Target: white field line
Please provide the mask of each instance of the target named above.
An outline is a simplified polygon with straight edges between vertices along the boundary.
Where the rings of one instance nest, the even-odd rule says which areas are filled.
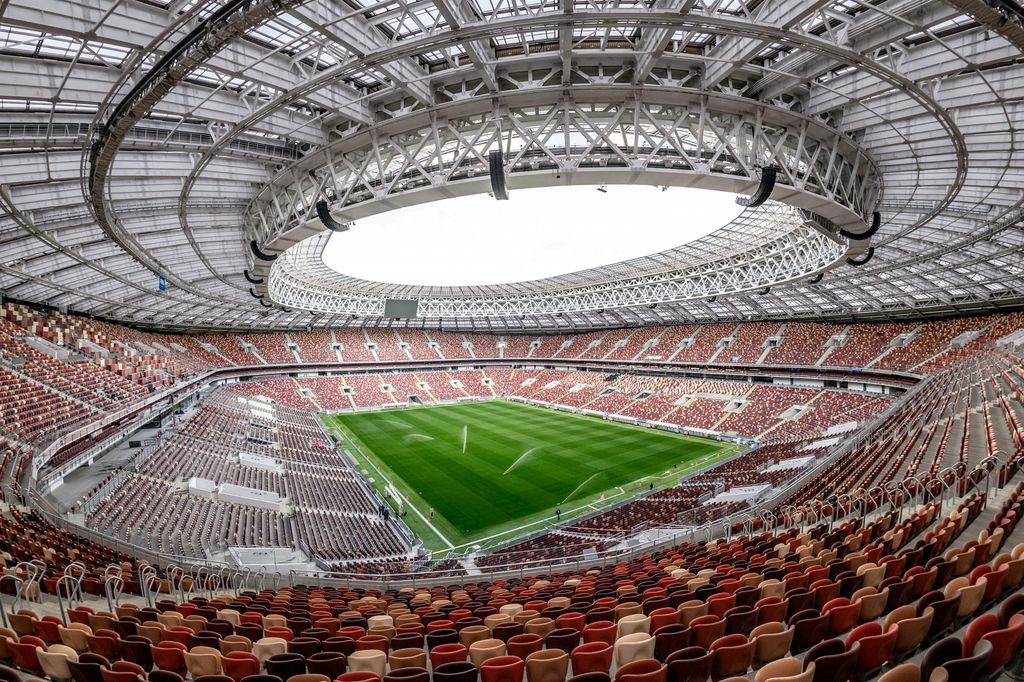
[[[350,446],[358,452],[363,458],[377,473],[386,484],[390,485],[396,489],[400,489],[390,480],[383,473],[376,465],[371,458],[366,455],[352,439],[339,428],[335,427],[339,434],[344,434],[346,440]],[[403,501],[406,507],[410,508],[450,549],[454,548],[453,544],[439,530],[433,523],[424,516],[416,506],[411,504],[407,497],[403,497]]]
[[[451,549],[460,549],[485,542],[492,539],[510,535],[558,519],[554,514],[510,529],[487,536],[474,539],[459,545],[454,545],[413,505],[405,497],[405,504]],[[682,467],[672,472],[672,476],[686,474],[696,469],[703,469],[708,460],[724,458],[724,454],[727,449],[730,455],[735,454],[739,448],[726,448],[688,462]],[[569,510],[562,515],[571,515],[582,510],[594,510],[599,508],[596,500]],[[606,494],[605,500],[610,500],[626,494],[625,488],[630,484],[626,484],[615,488],[621,492]],[[368,457],[358,447],[356,448],[385,481],[391,483]],[[632,483],[637,483],[651,479],[659,479],[664,478],[666,474],[653,474],[638,479]],[[408,409],[414,409],[432,406],[416,406]],[[585,416],[566,413],[570,416],[584,417]],[[334,427],[339,433],[343,433],[342,429]],[[513,466],[518,463],[514,461]]]

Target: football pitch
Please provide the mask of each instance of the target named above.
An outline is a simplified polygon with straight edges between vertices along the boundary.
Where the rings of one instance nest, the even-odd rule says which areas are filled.
[[[623,499],[653,484],[657,488],[674,484],[678,477],[704,468],[737,452],[736,445],[500,400],[325,415],[324,423],[343,440],[339,446],[352,454],[383,494],[391,483],[403,498],[404,520],[431,550],[460,548],[477,542],[491,544],[544,528],[560,509],[563,521]]]

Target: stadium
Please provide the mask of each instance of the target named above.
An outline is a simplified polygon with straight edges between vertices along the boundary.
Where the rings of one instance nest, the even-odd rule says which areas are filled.
[[[1008,0],[0,0],[0,680],[12,682],[980,682],[1024,677],[1024,150],[1024,5]]]

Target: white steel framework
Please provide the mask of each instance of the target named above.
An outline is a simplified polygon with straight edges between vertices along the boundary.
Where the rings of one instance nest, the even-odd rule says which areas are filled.
[[[679,271],[675,298],[658,299],[639,285],[605,306],[564,293],[596,283],[565,275],[525,308],[443,292],[430,315],[409,324],[516,331],[759,317],[879,317],[988,310],[1024,303],[1021,152],[1024,15],[1013,1],[994,7],[979,0],[364,0],[7,0],[0,7],[0,241],[0,289],[4,295],[131,322],[166,327],[269,328],[377,323],[372,305],[358,315],[324,304],[321,315],[298,309],[300,299],[284,298],[268,307],[250,296],[247,269],[266,299],[271,268],[251,255],[249,241],[272,256],[315,235],[309,205],[325,196],[339,220],[483,187],[486,151],[503,148],[511,187],[593,181],[706,186],[737,193],[752,192],[762,165],[780,168],[776,199],[819,216],[805,236],[827,247],[834,229],[862,232],[878,209],[882,225],[871,240],[854,240],[813,281],[776,265],[772,293],[738,284],[685,289],[693,270]],[[667,273],[648,261],[644,273],[623,264],[617,282]],[[707,259],[729,272],[728,253]],[[335,281],[309,282],[339,296]],[[764,234],[751,249],[774,243]]]

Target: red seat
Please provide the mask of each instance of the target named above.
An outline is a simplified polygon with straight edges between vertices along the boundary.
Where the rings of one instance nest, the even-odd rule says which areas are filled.
[[[983,575],[987,581],[983,599],[983,603],[990,604],[999,598],[1002,594],[1008,573],[1009,569],[1009,564],[1004,564],[995,570],[990,570]],[[978,568],[989,568],[987,565]]]
[[[448,662],[464,661],[467,659],[468,649],[460,643],[449,643],[437,645],[431,649],[429,653],[431,664],[433,668]]]
[[[665,626],[677,624],[681,623],[681,616],[675,608],[671,607],[664,607],[653,610],[649,615],[651,620],[650,627],[650,633],[656,632],[661,628]]]
[[[877,622],[869,622],[856,627],[848,636],[846,640],[846,646],[849,651],[855,643],[860,643],[860,651],[857,661],[857,668],[860,672],[865,673],[876,670],[893,658],[898,632],[898,626],[894,624],[888,631],[883,631],[882,625]]]
[[[45,651],[47,647],[43,640],[35,636],[27,635],[20,638],[16,641],[10,638],[7,639],[7,645],[13,658],[13,662],[16,667],[30,672],[37,673],[41,670],[37,655],[37,648],[41,648]]]
[[[163,631],[163,641],[171,641],[179,643],[188,649],[191,643],[195,633],[190,627],[178,625],[180,626],[173,626]]]
[[[617,631],[616,624],[610,621],[599,621],[588,623],[583,630],[583,641],[586,643],[598,641],[605,642],[609,644],[613,644],[615,640]]]
[[[700,616],[694,619],[690,623],[690,628],[691,634],[690,641],[693,646],[701,646],[707,649],[710,648],[712,642],[722,637],[725,633],[726,622],[717,616],[710,615]]]
[[[1024,614],[1017,614],[1011,617],[1007,628],[1000,629],[998,616],[994,614],[985,614],[973,620],[968,626],[963,639],[963,652],[965,657],[973,656],[977,643],[981,640],[989,641],[992,645],[992,654],[983,669],[985,673],[993,673],[1006,665],[1020,649],[1024,635]]]
[[[525,668],[525,661],[515,656],[497,656],[485,660],[480,666],[480,674],[482,682],[522,682]]]
[[[155,668],[169,671],[184,675],[187,671],[184,659],[183,653],[187,650],[185,645],[179,642],[166,639],[151,647],[151,651]]]
[[[366,635],[356,640],[356,651],[375,649],[387,653],[389,648],[389,642],[388,638],[382,635]]]
[[[45,616],[35,622],[35,635],[40,638],[48,644],[52,644],[61,643],[59,629],[62,625],[62,621],[58,618],[53,616]]]
[[[348,637],[355,641],[366,634],[366,629],[360,626],[345,626],[339,628],[336,633],[336,636],[343,637]],[[432,631],[428,625],[427,631]],[[444,629],[442,628],[433,628],[436,629]]]
[[[731,594],[720,593],[714,594],[707,598],[706,602],[708,606],[708,615],[713,615],[723,619],[725,613],[736,605],[735,600],[735,596]]]
[[[222,657],[221,662],[223,674],[232,678],[236,682],[240,682],[242,678],[252,675],[257,675],[260,671],[260,662],[258,657],[254,654],[242,651],[232,651]]]
[[[713,672],[718,678],[744,675],[749,670],[753,662],[755,642],[740,634],[731,634],[720,638],[711,644],[709,650],[714,652]]]
[[[936,582],[938,568],[934,567],[926,571],[923,567],[914,567],[921,570],[916,571],[912,576],[910,574],[914,569],[907,572],[906,577],[912,577],[912,584],[911,593],[915,598],[919,598],[928,592],[932,590]]]
[[[826,578],[811,583],[809,589],[814,595],[816,608],[822,609],[825,604],[839,597],[840,586],[832,581]]]
[[[94,610],[88,607],[81,606],[68,610],[68,621],[86,625],[90,625],[89,615],[94,614]]]
[[[87,635],[86,639],[88,644],[89,652],[102,656],[111,662],[119,659],[119,649],[117,643],[119,638],[113,631],[101,629],[96,631],[93,635]]]
[[[589,672],[600,672],[607,673],[610,669],[614,650],[611,644],[602,641],[586,642],[578,646],[571,652],[572,669],[574,675]]]
[[[571,628],[581,632],[585,629],[586,623],[584,614],[573,612],[560,614],[555,620],[556,628]]]
[[[337,677],[334,682],[380,682],[380,676],[373,672],[367,671],[349,671]]]
[[[832,634],[840,634],[848,631],[858,624],[860,616],[861,604],[859,600],[851,603],[849,599],[840,597],[827,602],[821,610],[829,615],[829,629]]]
[[[295,637],[292,629],[284,626],[273,626],[271,627],[265,628],[265,637],[275,637],[283,639],[287,642],[289,642]]]

